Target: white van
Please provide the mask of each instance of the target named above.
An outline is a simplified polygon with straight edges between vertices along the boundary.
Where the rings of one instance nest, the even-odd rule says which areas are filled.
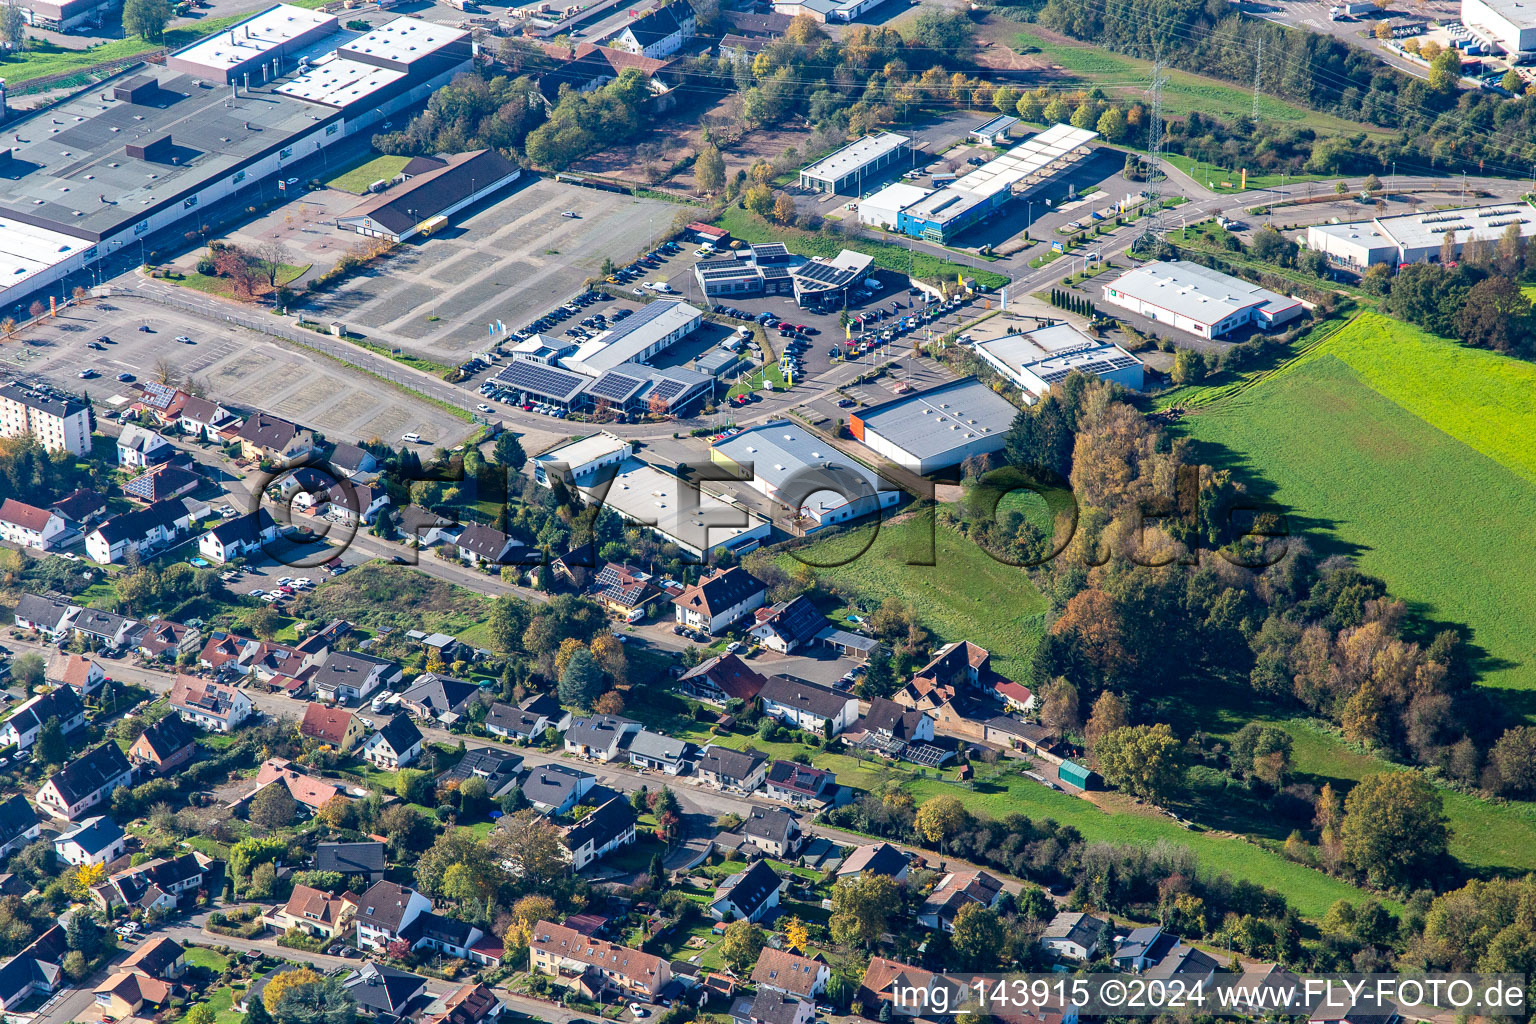
[[[409,432],[402,435],[401,440],[404,442],[414,444],[418,444],[422,442],[421,436],[415,432]]]
[[[674,291],[668,282],[649,282],[645,287],[658,293],[665,294],[670,294]]]

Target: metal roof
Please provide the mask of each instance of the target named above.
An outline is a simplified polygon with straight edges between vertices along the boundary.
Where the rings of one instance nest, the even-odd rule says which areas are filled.
[[[317,29],[336,28],[340,25],[336,16],[287,4],[279,4],[225,30],[190,45],[174,54],[180,61],[203,66],[213,73],[224,72],[246,62],[275,53],[302,36]]]
[[[1251,283],[1189,261],[1154,261],[1133,269],[1105,285],[1106,292],[1113,290],[1200,323],[1216,324],[1245,309],[1257,308],[1273,312],[1297,306],[1297,301]]]
[[[1536,209],[1525,203],[1513,202],[1488,206],[1429,211],[1375,219],[1374,225],[1396,244],[1407,250],[1438,247],[1447,232],[1455,232],[1458,244],[1474,238],[1484,241],[1497,241],[1512,223],[1518,223],[1523,237],[1536,236]]]
[[[1091,337],[1066,323],[973,343],[974,347],[1009,368],[1016,375],[1031,374],[1050,386],[1057,383],[1074,371],[1097,375],[1111,372],[1138,364],[1140,360],[1116,344]]]
[[[809,491],[800,501],[801,506],[824,511],[843,506],[849,499],[897,489],[885,484],[877,474],[792,421],[779,420],[744,430],[714,445],[712,449],[742,467],[751,466],[755,478],[775,491],[797,478],[809,486],[818,479],[847,488],[859,487],[862,493],[846,495],[831,487]]]
[[[977,379],[972,377],[866,409],[858,417],[866,427],[914,457],[926,460],[963,446],[983,435],[1001,435],[1009,429],[1020,410]]]
[[[702,321],[702,311],[683,301],[658,300],[652,302],[614,327],[581,344],[573,354],[561,360],[565,368],[593,377],[631,361],[660,339],[688,325]]]
[[[890,132],[883,132],[862,138],[838,150],[804,169],[801,173],[808,177],[835,182],[909,144],[910,137]],[[835,9],[838,5],[834,3],[827,9]]]

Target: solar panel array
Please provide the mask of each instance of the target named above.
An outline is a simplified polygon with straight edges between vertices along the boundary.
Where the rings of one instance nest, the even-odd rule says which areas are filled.
[[[1081,363],[1044,372],[1039,374],[1040,379],[1048,385],[1053,385],[1062,381],[1073,372],[1080,372],[1090,375],[1102,375],[1135,365],[1137,361],[1134,357],[1119,355],[1111,357],[1095,359]]]
[[[587,388],[587,392],[596,398],[603,398],[623,404],[645,385],[645,380],[615,371],[609,371],[596,380]]]
[[[807,263],[796,269],[794,276],[804,282],[810,282],[824,289],[835,289],[846,285],[858,276],[856,272],[820,263]]]
[[[652,394],[660,397],[662,401],[670,402],[678,395],[689,389],[691,383],[669,378],[663,378],[656,381]]]
[[[711,280],[740,277],[753,277],[757,275],[757,270],[749,265],[743,264],[735,261],[698,264],[695,269],[704,279]]]
[[[175,397],[176,389],[166,384],[152,382],[143,384],[141,392],[143,396],[140,401],[145,405],[158,409],[166,409]]]
[[[902,756],[917,764],[928,767],[937,767],[945,757],[947,752],[934,745],[922,743],[913,743],[908,745]]]
[[[580,375],[534,362],[516,361],[503,369],[492,379],[502,386],[561,401],[568,401],[581,391],[588,379]]]

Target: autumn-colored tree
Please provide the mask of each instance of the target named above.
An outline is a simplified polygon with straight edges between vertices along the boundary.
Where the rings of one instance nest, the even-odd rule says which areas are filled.
[[[773,215],[775,202],[772,189],[762,183],[756,183],[749,187],[743,195],[742,200],[743,204],[748,211],[766,219]]]
[[[961,960],[961,965],[969,970],[992,971],[999,969],[1001,956],[1006,944],[1006,930],[997,912],[979,902],[966,902],[954,919],[951,946]]]
[[[1124,669],[1128,647],[1123,621],[1112,597],[1100,589],[1090,587],[1080,591],[1071,598],[1051,628],[1052,635],[1069,640],[1076,656],[1085,661],[1097,675],[1103,678],[1117,678]]]
[[[1343,822],[1340,831],[1345,857],[1377,884],[1405,884],[1422,878],[1446,853],[1449,838],[1440,794],[1418,772],[1410,771],[1389,771],[1366,776],[1351,790],[1345,801]]]
[[[762,929],[749,920],[741,919],[727,924],[720,948],[720,952],[725,961],[738,976],[744,974],[756,961],[766,943],[766,939]]]
[[[773,217],[780,223],[788,225],[794,222],[796,214],[796,208],[793,200],[787,193],[779,192],[775,195],[773,210]]]
[[[785,948],[792,950],[805,950],[809,941],[809,929],[798,916],[791,916],[784,924]]]
[[[1103,737],[1130,724],[1126,702],[1118,693],[1106,690],[1095,700],[1084,734],[1090,750],[1094,748]]]
[[[1163,801],[1174,793],[1182,777],[1183,762],[1181,745],[1166,723],[1123,727],[1101,738],[1096,749],[1100,770],[1106,780],[1132,794],[1153,801]]]
[[[1056,736],[1061,737],[1078,729],[1081,725],[1079,696],[1076,686],[1059,676],[1046,686],[1043,693],[1039,715],[1041,723]]]
[[[844,945],[872,947],[888,929],[889,918],[901,909],[901,897],[897,883],[888,876],[866,873],[856,878],[846,878],[838,881],[832,891],[833,912],[828,924],[834,941]]]
[[[215,271],[218,275],[229,280],[233,297],[246,300],[252,296],[257,278],[252,258],[237,246],[227,246],[219,252],[214,261]]]
[[[299,967],[295,969],[274,974],[262,991],[262,1001],[269,1014],[273,1012],[285,991],[302,986],[316,983],[322,980],[322,975],[309,967]]]
[[[556,674],[563,673],[573,655],[579,650],[584,649],[588,646],[583,644],[580,639],[573,637],[567,637],[561,641],[555,657]]]
[[[65,874],[66,889],[74,899],[84,899],[88,897],[92,888],[104,880],[106,873],[105,864],[81,864]]]
[[[618,684],[626,683],[628,667],[624,644],[614,634],[605,632],[598,635],[590,642],[590,652],[601,670],[612,680]]]
[[[556,904],[550,897],[540,894],[530,894],[520,898],[513,905],[511,913],[512,921],[504,935],[504,942],[507,949],[518,949],[525,948],[530,944],[534,926],[541,920],[552,920],[556,912]]]
[[[621,715],[625,707],[623,696],[618,690],[609,690],[602,694],[595,703],[593,709],[595,713],[602,715]]]
[[[918,808],[913,824],[918,833],[931,843],[943,850],[947,838],[953,836],[962,829],[970,816],[958,798],[945,795],[926,801]]]
[[[669,412],[669,404],[659,391],[652,394],[648,402],[647,406],[649,414],[657,419],[665,418]]]

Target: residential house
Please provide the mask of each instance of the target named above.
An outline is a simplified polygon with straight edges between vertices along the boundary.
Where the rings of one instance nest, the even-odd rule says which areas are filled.
[[[558,763],[532,766],[523,784],[523,792],[530,804],[543,813],[553,816],[564,814],[571,810],[592,787],[596,781],[593,775]]]
[[[714,899],[709,906],[709,914],[714,920],[727,922],[742,919],[759,923],[770,917],[779,904],[784,882],[765,860],[758,860],[743,871],[730,875],[718,885]]]
[[[1177,936],[1164,932],[1160,926],[1142,926],[1134,929],[1122,938],[1118,939],[1112,957],[1115,966],[1124,971],[1141,972],[1155,966],[1181,946],[1181,939]]]
[[[84,725],[85,706],[72,688],[61,687],[30,698],[17,707],[0,727],[0,744],[7,746],[14,745],[22,749],[30,748],[44,724],[51,719],[57,719],[62,732],[67,734]]]
[[[667,57],[679,51],[696,34],[696,16],[691,4],[684,0],[676,1],[654,9],[626,25],[611,41],[614,48],[656,59]]]
[[[360,1018],[379,1021],[383,1024],[398,1024],[412,1019],[428,999],[425,978],[381,964],[369,962],[351,973],[343,982],[343,987],[354,997]]]
[[[342,753],[348,753],[365,739],[367,732],[359,717],[340,707],[310,702],[306,707],[306,711],[299,728],[301,736],[314,739]]]
[[[415,717],[429,721],[438,720],[450,722],[466,714],[481,696],[481,690],[475,683],[427,672],[418,677],[400,696],[400,703]]]
[[[47,673],[47,680],[54,685],[68,687],[83,698],[93,695],[105,684],[107,676],[99,663],[89,656],[74,654],[58,653],[51,658]]]
[[[340,442],[335,444],[327,461],[328,466],[341,473],[351,480],[368,483],[377,478],[381,467],[377,458],[370,452],[358,446]]]
[[[355,918],[357,929],[357,946],[370,950],[381,949],[402,936],[402,931],[421,914],[431,912],[432,904],[427,898],[413,889],[388,881],[379,881],[370,886],[358,902]]]
[[[770,765],[765,780],[765,795],[772,799],[783,801],[799,807],[819,806],[833,799],[838,789],[834,773],[791,761],[777,760]]]
[[[812,643],[826,625],[826,621],[809,599],[802,595],[787,602],[778,602],[771,606],[758,608],[754,614],[755,623],[748,633],[768,649],[786,654]]]
[[[489,734],[524,742],[530,742],[541,737],[550,726],[550,721],[546,715],[536,713],[511,705],[493,701],[484,723],[486,730]]]
[[[820,735],[835,736],[854,724],[858,717],[858,699],[851,694],[814,683],[775,674],[767,680],[759,693],[764,713],[786,723]]]
[[[0,801],[0,859],[5,859],[40,836],[40,820],[36,811],[22,795],[15,794]]]
[[[128,755],[130,762],[137,766],[147,767],[162,775],[172,772],[190,760],[195,751],[195,737],[188,725],[179,715],[167,715],[147,726],[129,748]]]
[[[300,461],[314,451],[315,440],[312,431],[259,410],[246,419],[234,436],[234,440],[240,447],[242,458],[255,461],[266,461],[283,467]]]
[[[755,700],[766,681],[765,677],[756,672],[734,653],[727,653],[703,662],[681,674],[676,687],[678,692],[702,701],[722,706],[732,699],[749,703]]]
[[[387,867],[387,856],[386,845],[382,842],[321,843],[317,846],[313,867],[318,871],[335,871],[347,877],[360,876],[370,883],[378,882],[382,879]]]
[[[75,618],[82,609],[67,602],[37,594],[23,593],[18,599],[14,614],[15,624],[20,628],[45,635],[54,640],[69,631]]]
[[[419,547],[431,547],[452,539],[456,536],[460,528],[454,521],[417,505],[408,504],[398,512],[398,529],[401,537],[408,540],[414,538]]]
[[[182,403],[174,422],[182,432],[203,439],[213,441],[218,439],[221,431],[232,427],[238,417],[234,413],[211,400],[188,394]]]
[[[175,987],[170,983],[133,971],[117,970],[93,990],[96,1009],[103,1021],[115,1021],[133,1017],[148,1017],[153,1015],[153,1011],[168,1004]]]
[[[914,674],[914,678],[926,678],[941,684],[963,688],[984,689],[983,683],[990,681],[990,655],[985,649],[968,641],[956,641],[944,646],[921,668]]]
[[[624,740],[642,729],[638,722],[615,715],[595,715],[589,718],[575,719],[564,735],[564,750],[580,757],[607,763],[622,757]]]
[[[123,970],[136,971],[160,980],[177,980],[186,973],[185,949],[178,943],[164,935],[147,939],[118,966]]]
[[[907,708],[887,698],[878,697],[871,699],[869,708],[856,729],[878,745],[881,750],[898,757],[907,744],[931,743],[935,737],[934,719],[920,711]]]
[[[39,551],[49,551],[68,537],[71,531],[64,516],[54,510],[39,508],[11,498],[7,498],[0,505],[0,541]]]
[[[753,751],[749,753],[711,744],[703,749],[695,766],[695,773],[700,781],[717,789],[744,794],[749,794],[762,786],[766,776],[767,756]]]
[[[297,930],[306,935],[331,941],[339,938],[350,928],[357,905],[357,899],[349,893],[338,895],[305,885],[294,885],[290,897],[285,905],[274,910],[269,916],[269,923],[283,932]]]
[[[633,623],[645,620],[652,607],[664,596],[652,575],[628,564],[607,562],[597,573],[588,589],[588,594],[611,613],[628,622]]]
[[[562,706],[554,694],[542,693],[524,698],[519,706],[522,710],[545,717],[548,723],[548,727],[562,733],[568,729],[573,719],[572,714]]]
[[[616,796],[601,804],[580,820],[564,830],[564,841],[572,863],[572,870],[578,872],[616,850],[636,841],[636,815],[625,797]]]
[[[63,516],[67,522],[78,528],[85,528],[104,515],[108,507],[107,497],[94,490],[81,488],[50,504],[49,508]]]
[[[464,528],[454,543],[460,558],[474,566],[488,565],[538,565],[543,559],[538,549],[527,547],[510,536],[488,526],[473,524]]]
[[[690,743],[642,728],[626,737],[623,742],[623,751],[627,753],[629,762],[638,767],[674,775],[680,774],[689,764],[689,757],[693,749]]]
[[[82,821],[72,829],[60,834],[53,843],[57,855],[65,862],[73,866],[110,864],[126,855],[126,834],[114,821],[104,816],[93,816]]]
[[[701,578],[698,583],[683,590],[675,600],[675,616],[678,623],[714,635],[721,632],[762,605],[766,595],[766,586],[738,565],[729,568],[716,570]]]
[[[319,809],[332,799],[343,794],[342,787],[310,775],[294,766],[285,758],[269,758],[259,768],[254,788],[230,804],[233,809],[247,805],[263,789],[271,785],[281,785],[287,789],[296,802],[313,812]]]
[[[114,650],[136,645],[137,639],[144,631],[144,627],[137,621],[115,613],[89,608],[80,610],[73,618],[71,628],[75,636],[99,649]]]
[[[244,692],[233,687],[183,674],[179,674],[168,696],[169,705],[187,722],[211,732],[229,733],[239,726],[253,711],[252,701]]]
[[[279,675],[291,675],[303,671],[305,665],[310,659],[295,648],[269,641],[261,641],[215,630],[199,654],[199,665],[225,675],[250,675],[267,682]]]
[[[428,949],[483,965],[492,966],[499,964],[503,949],[498,943],[488,940],[481,929],[457,918],[428,911],[419,915],[402,929],[402,938],[410,944],[413,950]]]
[[[124,467],[142,469],[167,461],[175,451],[174,447],[158,433],[131,423],[124,426],[117,441],[118,464]]]
[[[932,972],[882,957],[876,956],[871,958],[861,983],[854,995],[854,1001],[863,1005],[865,1013],[873,1017],[880,1014],[883,1006],[913,1007],[912,992],[928,993],[935,977]]]
[[[790,860],[797,855],[806,838],[795,814],[783,808],[753,808],[740,827],[740,832],[748,843],[770,856],[780,860]]]
[[[731,1011],[732,1024],[811,1024],[815,1017],[814,1003],[774,989],[760,989],[753,998],[741,997],[734,1002]]]
[[[183,895],[196,893],[202,886],[209,867],[213,862],[197,853],[187,853],[174,858],[157,858],[112,874],[107,880],[92,889],[92,899],[104,910],[119,906],[146,911],[173,909],[178,906]]]
[[[348,525],[369,524],[373,523],[381,510],[390,504],[389,496],[385,488],[348,481],[333,482],[313,505],[317,514],[323,514],[331,519]]]
[[[671,981],[670,966],[664,958],[588,936],[572,928],[542,920],[534,925],[530,944],[530,971],[554,979],[555,983],[591,997],[610,993],[653,1001]]]
[[[403,678],[402,667],[395,662],[365,654],[331,650],[319,665],[311,669],[306,677],[317,700],[338,704],[365,701],[377,691],[393,686]]]
[[[394,716],[365,741],[361,749],[361,757],[378,768],[391,771],[412,764],[421,752],[424,737],[405,714]]]
[[[34,996],[48,996],[68,985],[69,981],[62,968],[62,962],[69,951],[64,926],[56,925],[45,931],[23,950],[0,967],[0,1012],[12,1013]]]
[[[185,507],[178,500],[165,500],[106,519],[85,535],[86,554],[94,561],[104,564],[116,563],[134,554],[144,557],[175,543],[182,535],[183,529],[190,525]]]
[[[991,692],[995,698],[1005,704],[1008,710],[1023,714],[1029,712],[1038,702],[1031,690],[1019,683],[1000,678],[994,681]]]
[[[942,928],[946,933],[954,931],[954,920],[960,909],[968,903],[977,903],[989,909],[995,906],[1003,892],[1002,882],[984,871],[969,870],[949,873],[945,875],[924,902],[917,915],[918,924],[931,929]]]
[[[751,975],[751,981],[761,989],[772,989],[805,1000],[812,1000],[825,991],[831,976],[830,968],[825,961],[798,955],[787,950],[765,947],[761,952]]]
[[[453,782],[462,783],[472,778],[477,778],[485,782],[487,795],[494,800],[516,787],[524,760],[522,756],[511,752],[487,747],[478,747],[467,750],[464,756],[453,766],[438,775],[436,781],[440,786]]]
[[[72,821],[82,817],[84,812],[109,800],[113,791],[121,786],[131,785],[133,769],[117,744],[109,741],[86,752],[70,762],[49,778],[37,791],[35,802],[46,814]]]
[[[146,658],[153,660],[175,661],[180,656],[184,645],[190,647],[200,639],[200,631],[193,627],[162,619],[145,624],[145,631],[139,640],[139,652]]]
[[[1148,978],[1171,983],[1184,982],[1184,991],[1192,991],[1210,982],[1217,971],[1222,970],[1220,963],[1204,951],[1192,946],[1180,946],[1157,963],[1148,967],[1145,972]]]
[[[911,859],[907,854],[890,843],[882,842],[857,847],[839,866],[836,873],[838,879],[860,877],[866,874],[881,875],[891,878],[898,882],[904,881],[908,875]]]
[[[216,564],[223,564],[259,551],[267,544],[275,542],[281,530],[264,507],[253,512],[223,521],[205,533],[199,543],[199,551],[203,557]]]
[[[483,984],[470,982],[429,1006],[422,1019],[422,1024],[480,1024],[498,1019],[504,1008],[492,990]]]
[[[1108,922],[1081,912],[1063,911],[1057,913],[1041,934],[1040,943],[1050,953],[1060,959],[1088,962],[1094,958],[1109,927]]]

